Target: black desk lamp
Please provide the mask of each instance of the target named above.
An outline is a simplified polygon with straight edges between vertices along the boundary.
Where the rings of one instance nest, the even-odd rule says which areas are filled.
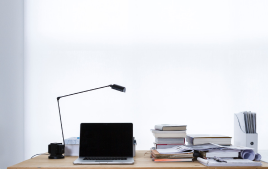
[[[52,143],[48,145],[48,153],[50,153],[49,159],[61,159],[65,157],[62,154],[64,153],[65,145],[63,130],[61,116],[59,102],[60,98],[65,97],[82,93],[99,89],[103,88],[110,87],[115,90],[122,91],[120,92],[125,92],[126,90],[126,88],[122,86],[114,84],[112,85],[110,85],[97,88],[92,89],[79,92],[62,96],[57,97],[57,100],[59,112],[61,126],[63,141],[64,145],[61,144],[63,143]]]

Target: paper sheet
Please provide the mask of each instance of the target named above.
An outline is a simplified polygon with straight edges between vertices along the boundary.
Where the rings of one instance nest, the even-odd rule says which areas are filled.
[[[241,130],[246,133],[245,118],[244,114],[243,113],[243,112],[236,114],[236,116],[238,120]]]
[[[255,158],[255,154],[253,150],[244,150],[242,151],[241,152],[241,158],[243,159],[247,159],[253,161]]]
[[[217,144],[209,143],[208,144],[194,145],[186,145],[176,146],[172,148],[164,149],[157,149],[160,154],[171,153],[175,153],[192,152],[194,150],[204,151],[213,150],[233,150],[237,151],[246,150],[252,150],[252,148],[236,146],[222,146]]]
[[[197,160],[201,163],[207,166],[260,166],[263,164],[260,162],[256,162],[245,159],[226,159],[224,160],[228,162],[226,163],[222,162],[218,162],[213,159],[205,159],[198,157]]]
[[[244,159],[259,161],[261,160],[261,155],[257,153],[255,154],[256,153],[252,150],[242,150],[241,153],[241,158]]]
[[[261,155],[257,153],[256,155],[255,153],[255,159],[253,160],[257,161],[260,161],[262,157]]]
[[[256,133],[256,113],[250,112],[250,111],[248,112],[244,111],[246,112],[237,113],[236,116],[239,122],[240,127],[243,132],[248,133]]]
[[[178,149],[177,146],[176,147],[164,149],[157,149],[157,151],[161,154],[173,154],[186,153],[193,152],[193,150],[191,149]]]

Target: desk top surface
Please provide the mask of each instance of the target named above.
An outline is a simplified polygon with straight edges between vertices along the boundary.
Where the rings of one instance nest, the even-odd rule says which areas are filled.
[[[48,159],[48,155],[41,155],[36,157],[32,159],[27,160],[12,166],[8,167],[8,169],[34,169],[32,168],[38,169],[42,168],[43,169],[59,169],[68,168],[83,169],[87,168],[94,169],[106,168],[113,169],[119,168],[136,169],[163,168],[167,169],[182,168],[188,168],[186,169],[202,167],[203,168],[225,168],[223,167],[208,167],[203,165],[196,161],[194,162],[183,162],[161,163],[156,163],[151,160],[149,151],[142,150],[138,150],[137,152],[136,150],[136,157],[134,157],[135,163],[132,165],[74,165],[72,162],[78,158],[73,156],[71,157],[66,157],[63,159]],[[268,169],[268,163],[262,162],[262,167],[228,167],[229,169],[234,168],[266,168]],[[146,154],[144,153],[149,152]]]

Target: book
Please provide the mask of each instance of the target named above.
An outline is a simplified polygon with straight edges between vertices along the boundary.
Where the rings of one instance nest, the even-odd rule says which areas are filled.
[[[198,157],[197,160],[202,164],[208,166],[262,166],[262,163],[260,162],[253,161],[246,159],[223,159],[227,162],[219,162],[213,159],[205,159]]]
[[[155,143],[156,150],[157,149],[162,149],[171,148],[176,146],[185,145],[183,144],[157,144]]]
[[[193,145],[197,145],[201,144],[212,143],[222,145],[231,145],[231,141],[232,137],[222,135],[218,135],[202,134],[187,134],[186,139],[187,142]]]
[[[214,156],[222,158],[232,158],[239,157],[239,151],[231,150],[210,150],[209,152],[201,151],[199,151],[200,154],[202,158],[214,158]]]
[[[164,138],[163,137],[165,138],[169,137],[170,138],[185,138],[186,136],[186,131],[162,131],[151,129],[152,132],[155,137],[160,137]]]
[[[186,130],[186,125],[171,124],[157,124],[159,125],[155,125],[155,129],[157,130],[164,131],[175,131]]]
[[[191,162],[194,160],[190,158],[186,158],[174,159],[153,159],[155,158],[151,159],[155,162]]]
[[[185,138],[166,138],[156,137],[155,139],[155,143],[158,144],[177,144],[184,145],[185,143]]]
[[[193,158],[193,154],[192,152],[188,153],[184,153],[170,154],[161,154],[156,150],[151,150],[152,157],[156,159],[168,159],[183,158]]]

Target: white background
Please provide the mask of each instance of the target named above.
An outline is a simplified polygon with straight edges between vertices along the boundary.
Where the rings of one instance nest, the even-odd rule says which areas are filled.
[[[267,13],[268,1],[250,1],[246,0],[236,1],[198,1],[118,1],[58,0],[25,0],[25,159],[37,153],[47,152],[47,145],[52,142],[62,142],[59,118],[56,97],[67,94],[115,83],[127,87],[126,94],[108,88],[61,99],[60,103],[61,107],[65,137],[79,136],[79,123],[84,122],[132,122],[134,126],[134,134],[138,143],[137,149],[148,149],[152,147],[154,138],[149,130],[156,124],[165,123],[187,124],[187,133],[198,134],[221,134],[233,136],[233,126],[234,114],[242,111],[252,111],[257,113],[258,119],[259,149],[267,149],[268,89],[268,32]]]

